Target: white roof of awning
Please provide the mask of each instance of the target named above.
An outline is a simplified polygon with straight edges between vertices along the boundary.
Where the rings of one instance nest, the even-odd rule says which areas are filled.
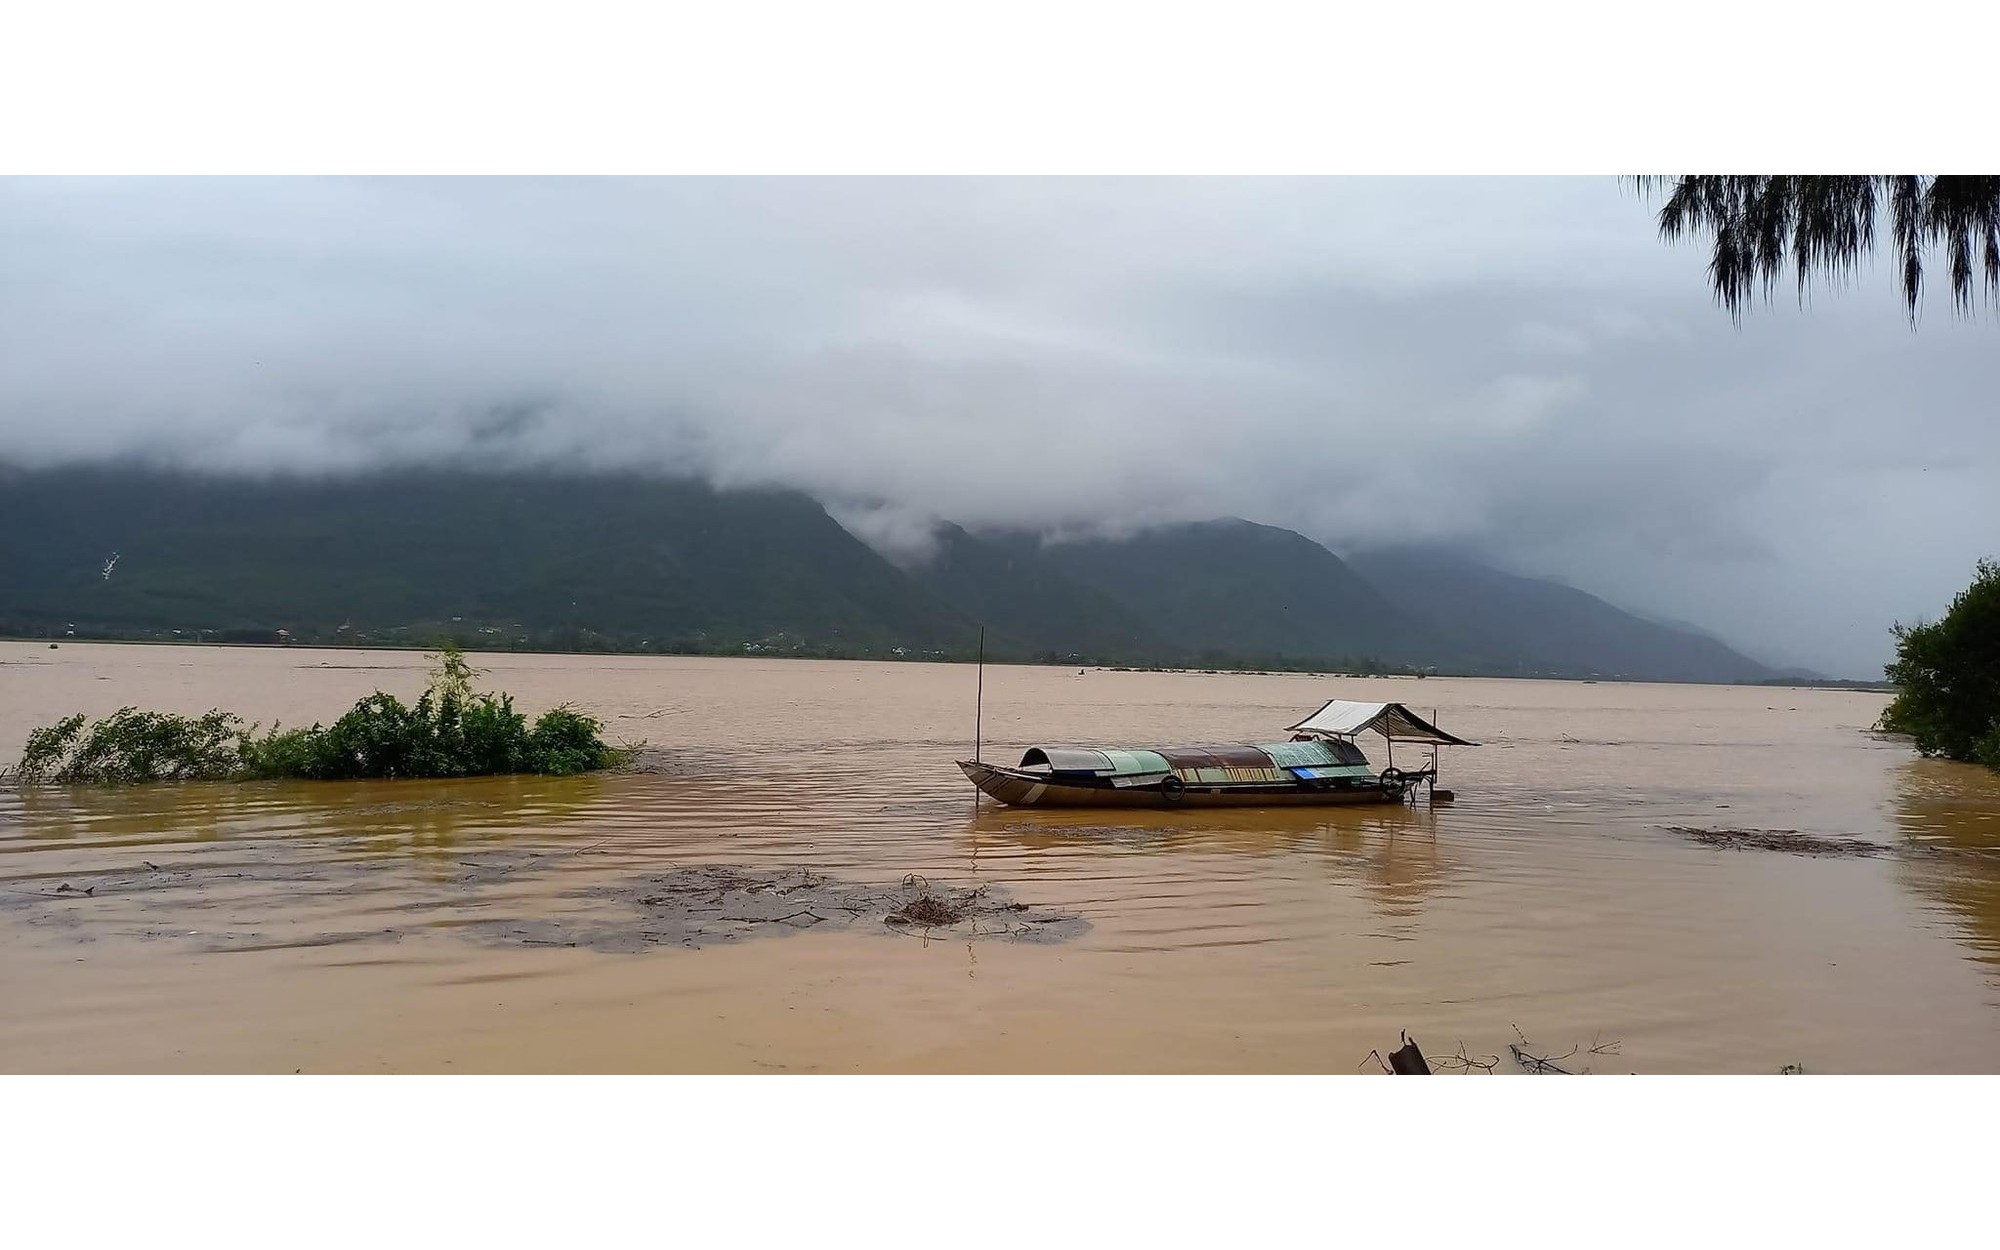
[[[1333,700],[1305,719],[1288,728],[1294,731],[1350,736],[1372,729],[1393,740],[1416,741],[1458,745],[1478,745],[1444,732],[1415,714],[1400,703],[1384,702],[1377,703]]]

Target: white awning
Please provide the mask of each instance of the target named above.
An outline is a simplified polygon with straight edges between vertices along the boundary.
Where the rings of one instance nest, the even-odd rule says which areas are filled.
[[[1392,740],[1428,742],[1457,745],[1478,745],[1440,730],[1399,703],[1386,702],[1376,703],[1332,700],[1306,719],[1288,728],[1295,732],[1318,733],[1348,737],[1371,729]]]

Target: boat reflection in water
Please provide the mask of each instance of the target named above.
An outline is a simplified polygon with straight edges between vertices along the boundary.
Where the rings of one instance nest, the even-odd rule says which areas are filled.
[[[1179,894],[1178,881],[1204,892],[1226,891],[1222,878],[1244,883],[1259,879],[1269,886],[1321,879],[1358,887],[1378,914],[1389,919],[1412,919],[1457,867],[1438,839],[1439,811],[1398,804],[1327,810],[1282,809],[1217,811],[1198,816],[1164,811],[1120,811],[1108,825],[1105,812],[1074,809],[1028,811],[982,806],[966,826],[963,845],[974,861],[998,853],[1018,870],[1034,876],[1041,865],[1061,876],[1060,860],[1108,857],[1152,858],[1156,863],[1141,873],[1165,894]],[[1314,866],[1304,877],[1286,860]]]

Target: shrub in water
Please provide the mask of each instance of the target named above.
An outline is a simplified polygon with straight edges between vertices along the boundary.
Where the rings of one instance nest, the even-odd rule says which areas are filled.
[[[80,713],[31,733],[17,772],[23,782],[110,784],[159,781],[227,779],[237,774],[240,762],[241,719],[218,709],[196,717],[141,711],[128,706],[88,726]]]
[[[433,778],[518,773],[571,774],[611,767],[630,755],[603,742],[601,722],[565,706],[544,713],[531,728],[508,695],[472,691],[473,671],[457,647],[446,645],[425,691],[412,706],[380,690],[364,698],[330,726],[286,730],[276,727],[260,737],[237,717],[217,709],[197,718],[124,709],[87,728],[81,714],[31,734],[19,771],[23,782],[98,783],[207,779],[292,779]]]
[[[532,771],[553,774],[569,774],[601,769],[621,761],[627,754],[608,747],[601,739],[601,724],[593,718],[565,706],[543,713],[528,736],[529,755],[534,764]]]

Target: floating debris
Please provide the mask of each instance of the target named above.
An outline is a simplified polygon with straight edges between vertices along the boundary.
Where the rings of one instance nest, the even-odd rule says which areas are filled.
[[[1756,849],[1825,857],[1869,857],[1891,853],[1896,849],[1882,844],[1854,838],[1817,836],[1794,830],[1703,828],[1684,826],[1667,826],[1668,830],[1710,846],[1739,850]]]
[[[1402,1045],[1388,1056],[1388,1064],[1393,1074],[1432,1074],[1432,1070],[1415,1041],[1405,1031],[1400,1034]]]
[[[1518,1064],[1528,1073],[1539,1074],[1571,1075],[1575,1074],[1560,1065],[1560,1061],[1567,1060],[1575,1051],[1575,1047],[1567,1054],[1552,1057],[1535,1054],[1524,1045],[1519,1043],[1509,1043],[1509,1050]]]
[[[1501,1061],[1498,1056],[1469,1054],[1462,1040],[1456,1053],[1435,1060],[1427,1059],[1405,1029],[1400,1034],[1401,1045],[1384,1060],[1379,1051],[1372,1051],[1361,1061],[1363,1067],[1371,1060],[1386,1073],[1405,1075],[1444,1072],[1492,1074]],[[1530,1041],[1517,1025],[1510,1025],[1519,1041],[1508,1045],[1508,1050],[1523,1071],[1532,1074],[1574,1075],[1590,1073],[1588,1066],[1579,1071],[1562,1065],[1584,1049],[1576,1043],[1565,1053],[1558,1055],[1537,1053],[1542,1049]],[[1604,1041],[1599,1033],[1592,1040],[1588,1053],[1594,1056],[1616,1056],[1622,1052],[1622,1040]]]
[[[16,914],[38,931],[86,942],[112,936],[184,942],[210,952],[369,941],[398,942],[420,935],[447,935],[491,945],[566,947],[625,953],[667,946],[696,948],[809,931],[856,931],[891,936],[1052,944],[1087,933],[1090,923],[1074,913],[1016,902],[997,884],[963,888],[934,884],[914,873],[895,886],[840,881],[808,870],[704,866],[586,886],[537,902],[508,902],[500,916],[488,891],[545,872],[560,858],[588,853],[595,844],[558,853],[485,850],[426,867],[414,897],[378,907],[408,918],[391,928],[352,930],[326,915],[300,912],[302,902],[348,896],[358,884],[395,870],[373,862],[231,864],[225,872],[198,867],[192,859],[162,865],[143,860],[130,868],[36,890],[0,889],[0,912]],[[183,918],[218,907],[226,898],[230,922],[192,927]],[[404,890],[413,884],[406,873],[396,873]]]
[[[919,874],[907,875],[898,887],[845,882],[803,869],[763,870],[713,865],[687,868],[576,892],[568,897],[624,905],[620,915],[600,915],[595,908],[558,919],[481,921],[456,927],[456,932],[492,943],[574,947],[621,953],[669,945],[692,949],[760,937],[812,932],[850,931],[1034,943],[1062,942],[1088,931],[1090,923],[1078,915],[1014,901],[1001,887],[988,884],[969,889],[935,886]]]

